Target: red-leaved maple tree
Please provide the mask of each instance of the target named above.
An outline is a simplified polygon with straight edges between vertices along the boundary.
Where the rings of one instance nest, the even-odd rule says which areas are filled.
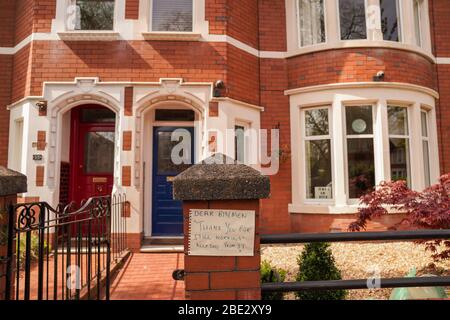
[[[388,208],[407,214],[405,220],[412,227],[423,229],[450,229],[450,174],[446,174],[441,177],[438,183],[421,192],[414,191],[408,188],[406,181],[386,182],[382,183],[376,190],[361,197],[361,205],[358,211],[357,220],[349,225],[349,231],[360,231],[366,229],[367,222],[375,218],[388,214]],[[445,240],[423,241],[427,249],[433,253],[432,257],[437,261],[441,260],[450,259],[450,240],[446,239]]]

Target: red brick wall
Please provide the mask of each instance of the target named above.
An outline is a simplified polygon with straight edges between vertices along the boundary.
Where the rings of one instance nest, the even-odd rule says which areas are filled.
[[[267,130],[280,128],[280,147],[289,151],[290,147],[290,121],[289,98],[283,94],[286,87],[287,89],[287,67],[286,60],[274,59],[261,59],[261,104],[266,110],[261,114],[261,126]],[[261,209],[261,231],[265,233],[278,233],[290,231],[290,215],[286,209],[291,202],[291,167],[289,161],[281,161],[279,173],[275,176],[271,176],[271,200],[262,200]]]
[[[437,115],[437,119],[439,142],[440,156],[441,172],[442,174],[450,172],[450,100],[450,65],[438,65],[439,87],[440,98],[438,102]]]
[[[14,28],[15,6],[15,1],[4,1],[6,0],[0,2],[0,47],[12,47],[14,44]]]
[[[16,0],[16,14],[15,18],[16,22],[15,31],[15,43],[17,44],[31,34],[33,29],[33,6],[34,0]]]
[[[435,51],[435,55],[439,57],[448,57],[450,54],[450,33],[447,31],[450,30],[450,5],[447,1],[435,0],[429,0],[430,13],[430,17],[432,30],[433,40],[433,44]]]
[[[258,300],[261,298],[260,283],[260,269],[261,257],[259,231],[259,200],[235,200],[233,201],[187,201],[183,203],[184,227],[184,239],[185,255],[184,264],[186,275],[185,279],[186,299],[195,300]],[[253,210],[256,214],[254,256],[250,257],[238,257],[232,256],[228,257],[196,256],[192,256],[188,255],[189,223],[189,213],[190,209],[222,209]]]
[[[33,15],[33,32],[50,32],[51,30],[52,19],[56,18],[55,17],[56,11],[56,0],[34,0]]]
[[[259,48],[258,39],[258,0],[228,0],[227,6],[228,8],[228,23],[227,34],[232,37],[254,48]]]
[[[227,0],[206,0],[205,5],[205,15],[206,19],[209,23],[209,30],[211,34],[226,34],[227,18]]]
[[[139,0],[126,0],[125,15],[125,19],[138,19],[139,17]]]
[[[11,83],[13,68],[13,57],[9,55],[0,55],[0,122],[0,165],[5,166],[7,165],[8,157],[8,149],[9,127],[9,112],[7,109],[7,105],[9,105],[11,100]]]
[[[31,76],[30,72],[31,68],[30,61],[31,43],[23,48],[18,52],[14,55],[13,62],[13,68],[12,89],[11,102],[14,102],[30,94],[30,82],[29,80]]]
[[[74,77],[87,77],[91,76],[100,77],[101,81],[157,81],[162,77],[181,77],[186,81],[214,81],[225,78],[226,44],[222,43],[190,42],[147,42],[143,41],[83,42],[40,41],[33,44],[31,95],[41,95],[43,81],[73,81]]]
[[[391,49],[378,49],[368,48],[366,49],[351,49],[333,50],[313,53],[295,57],[288,60],[288,67],[289,89],[324,84],[346,82],[357,82],[372,81],[375,74],[379,71],[385,71],[386,76],[384,81],[391,82],[402,82],[414,84],[436,89],[434,67],[432,63],[424,57],[415,53]]]
[[[254,104],[259,105],[260,102],[259,97],[259,63],[258,58],[231,45],[227,45],[227,76],[226,83],[228,95],[235,99]]]
[[[261,0],[258,2],[259,8],[259,33],[260,41],[259,39],[260,50],[265,51],[287,51],[286,36],[286,15],[285,0]]]
[[[69,202],[70,197],[69,193],[70,185],[70,163],[64,162],[61,163],[60,176],[60,182],[59,199],[59,203],[64,204],[68,204]]]
[[[437,104],[437,119],[439,142],[441,173],[446,173],[450,172],[450,138],[448,133],[450,132],[450,65],[444,65],[442,64],[437,66],[437,76],[440,98]],[[447,31],[450,30],[450,5],[444,1],[434,0],[429,2],[431,19],[433,46],[433,51],[437,57],[446,58],[450,58],[450,33]]]

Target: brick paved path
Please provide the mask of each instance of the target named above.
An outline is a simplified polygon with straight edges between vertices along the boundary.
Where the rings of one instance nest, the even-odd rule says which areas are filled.
[[[172,278],[172,272],[177,269],[184,269],[184,263],[183,254],[159,254],[140,253],[132,255],[113,283],[111,290],[111,300],[184,300],[184,282],[180,281],[174,281]]]

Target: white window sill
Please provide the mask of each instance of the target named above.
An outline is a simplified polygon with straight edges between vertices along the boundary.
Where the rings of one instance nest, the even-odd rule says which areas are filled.
[[[314,45],[296,48],[292,48],[287,52],[286,57],[289,58],[294,57],[300,55],[323,51],[327,51],[331,49],[361,48],[380,48],[397,49],[401,50],[414,52],[423,56],[433,62],[436,60],[432,53],[428,51],[421,47],[414,45],[401,42],[387,41],[377,41],[367,40],[361,39],[363,40],[340,40],[336,42],[329,42],[321,43]]]
[[[115,41],[120,39],[120,35],[118,32],[110,31],[80,31],[71,31],[59,32],[58,34],[61,40],[68,41]]]
[[[142,34],[145,40],[169,41],[199,41],[201,38],[201,34],[197,33],[189,32],[144,32]]]
[[[350,214],[354,214],[358,213],[358,208],[361,206],[357,204],[351,205],[350,203],[349,205],[337,206],[333,204],[303,204],[305,205],[289,204],[289,212],[292,214],[326,214],[335,215]],[[401,212],[392,208],[387,207],[388,213],[391,214],[400,214]]]

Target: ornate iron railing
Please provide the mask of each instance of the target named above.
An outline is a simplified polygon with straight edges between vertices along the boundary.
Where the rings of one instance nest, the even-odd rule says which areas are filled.
[[[111,265],[120,262],[126,251],[126,212],[128,204],[124,195],[91,198],[77,207],[75,203],[53,209],[47,202],[10,205],[8,209],[8,234],[6,268],[5,300],[66,300],[89,299],[109,299],[111,278]]]

